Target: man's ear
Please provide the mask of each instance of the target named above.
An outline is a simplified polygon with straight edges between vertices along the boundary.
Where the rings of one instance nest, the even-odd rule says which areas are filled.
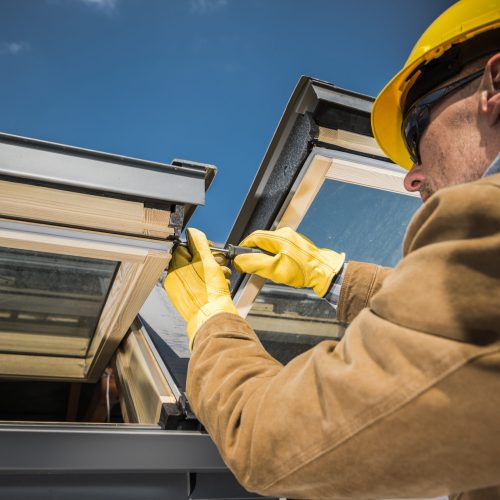
[[[480,100],[480,111],[486,119],[489,125],[493,126],[500,122],[500,53],[497,53],[488,60],[485,66],[485,70],[482,82],[481,81]]]

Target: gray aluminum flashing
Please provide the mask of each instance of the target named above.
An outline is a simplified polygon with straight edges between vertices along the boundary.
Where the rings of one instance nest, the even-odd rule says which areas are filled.
[[[237,482],[224,463],[215,445],[208,434],[196,431],[166,431],[155,425],[148,426],[132,424],[16,423],[3,422],[0,426],[0,497],[16,499],[32,498],[43,499],[89,498],[118,500],[146,498],[171,500],[194,499],[217,500],[255,499],[263,497],[245,491]]]
[[[229,472],[189,473],[182,472],[166,473],[152,473],[148,471],[139,473],[122,473],[78,472],[42,474],[36,472],[30,473],[0,474],[0,498],[11,500],[89,500],[216,500],[255,500],[265,498],[253,493],[246,492]]]
[[[102,192],[165,203],[204,205],[207,185],[212,181],[216,170],[214,166],[176,160],[174,165],[165,164],[80,148],[4,133],[0,133],[0,176],[20,178],[52,185],[68,186],[79,189]]]
[[[27,472],[32,471],[47,472],[130,472],[218,471],[227,469],[209,435],[195,431],[173,431],[161,430],[159,426],[136,426],[128,424],[88,425],[74,424],[56,424],[2,423],[0,427],[0,473]]]
[[[313,110],[317,102],[322,100],[337,104],[345,107],[359,110],[369,114],[371,111],[373,103],[373,98],[365,95],[337,87],[330,83],[324,81],[312,79],[306,77],[302,77],[297,86],[304,85],[303,90],[299,96],[294,107],[295,111],[302,114]]]
[[[121,474],[117,473],[75,473],[47,474],[35,472],[31,473],[0,474],[0,498],[11,500],[90,500],[144,500],[189,500],[189,474],[183,473],[156,474],[152,473]]]
[[[265,189],[274,169],[279,161],[281,155],[287,145],[288,140],[298,118],[309,113],[313,113],[320,101],[334,104],[344,108],[356,110],[364,114],[370,114],[374,99],[372,97],[340,88],[330,83],[308,77],[302,76],[296,86],[289,100],[259,168],[228,236],[227,243],[237,244],[243,236],[243,231],[247,226],[260,200],[264,194]]]

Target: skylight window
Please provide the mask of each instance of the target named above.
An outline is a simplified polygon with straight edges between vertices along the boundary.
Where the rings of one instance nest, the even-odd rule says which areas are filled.
[[[6,248],[0,248],[0,307],[2,311],[0,318],[0,352],[59,354],[78,357],[85,357],[90,341],[93,336],[116,270],[118,266],[118,262],[40,252]]]
[[[289,226],[308,237],[318,246],[345,252],[348,260],[371,262],[386,266],[394,266],[402,258],[402,243],[407,225],[413,214],[421,205],[420,199],[403,189],[403,171],[386,163],[357,155],[322,149],[312,152],[308,162],[308,170],[299,181],[287,203],[284,204],[274,224],[275,228]],[[326,338],[341,338],[346,327],[337,322],[332,306],[309,290],[303,289],[299,290],[262,280],[257,276],[250,276],[238,292],[236,302],[239,312],[244,315],[255,330],[268,351],[281,362],[287,362],[295,356]]]

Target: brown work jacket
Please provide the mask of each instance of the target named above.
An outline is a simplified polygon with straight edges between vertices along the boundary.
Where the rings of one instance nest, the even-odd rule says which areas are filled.
[[[371,499],[436,497],[446,495],[464,499],[500,499],[496,486],[500,484],[500,173],[472,183],[444,189],[429,199],[411,221],[404,242],[404,257],[393,271],[370,264],[349,262],[337,311],[340,320],[351,322],[341,342],[325,341],[283,366],[265,351],[251,327],[240,316],[224,313],[210,318],[198,332],[188,372],[188,399],[215,442],[226,464],[246,489],[266,495],[302,499]]]

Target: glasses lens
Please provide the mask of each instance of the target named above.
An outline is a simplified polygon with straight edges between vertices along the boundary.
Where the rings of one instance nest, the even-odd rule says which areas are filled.
[[[429,111],[427,106],[418,106],[418,105],[411,108],[407,116],[405,117],[402,125],[404,141],[411,159],[415,164],[420,164],[419,143],[422,135],[429,123]]]
[[[405,118],[403,122],[403,135],[406,147],[410,157],[413,162],[419,164],[420,160],[418,153],[419,129],[416,110],[413,108]]]
[[[422,135],[429,123],[429,108],[438,101],[459,88],[464,86],[484,73],[484,69],[481,69],[444,87],[435,90],[428,93],[413,103],[403,120],[402,129],[405,144],[411,159],[414,163],[420,164],[419,147],[419,143]]]

